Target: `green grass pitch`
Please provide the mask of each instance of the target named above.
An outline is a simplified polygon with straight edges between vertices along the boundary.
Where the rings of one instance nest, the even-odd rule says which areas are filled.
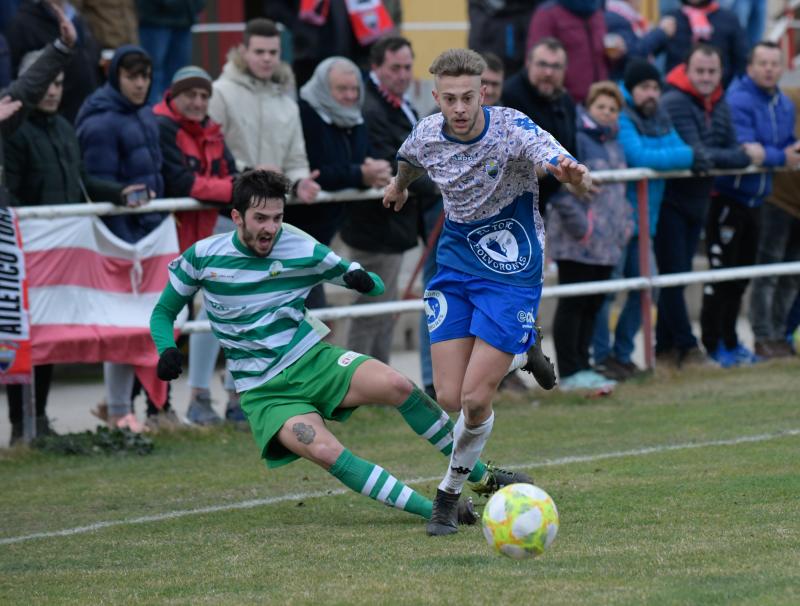
[[[536,392],[531,398],[497,401],[495,427],[483,458],[524,469],[556,500],[562,523],[555,544],[539,559],[517,562],[492,554],[477,527],[464,528],[454,537],[427,538],[423,521],[341,489],[333,478],[305,461],[271,472],[260,463],[250,435],[226,428],[157,435],[155,453],[145,457],[62,457],[18,450],[0,453],[0,604],[541,604],[545,605],[800,604],[800,374],[796,361],[776,362],[734,371],[706,370],[654,377],[624,384],[610,397],[590,400],[576,395]],[[361,410],[346,424],[332,428],[354,452],[381,465],[431,496],[447,461],[408,429],[394,410]]]

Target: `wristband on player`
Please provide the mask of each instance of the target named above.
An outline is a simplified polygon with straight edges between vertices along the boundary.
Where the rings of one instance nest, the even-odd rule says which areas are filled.
[[[378,296],[382,295],[385,291],[385,286],[382,280],[379,275],[373,272],[367,272],[374,281],[374,286],[369,292],[365,293],[368,296]]]

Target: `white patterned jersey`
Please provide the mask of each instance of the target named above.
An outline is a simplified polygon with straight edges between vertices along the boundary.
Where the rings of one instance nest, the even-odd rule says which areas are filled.
[[[538,208],[538,182],[535,168],[555,163],[559,155],[571,156],[550,134],[540,128],[524,114],[514,109],[502,107],[483,107],[485,126],[481,134],[469,141],[461,141],[444,133],[444,119],[441,112],[427,117],[417,124],[398,152],[398,159],[424,169],[442,191],[446,220],[437,253],[437,264],[509,284],[528,285],[540,284],[542,280],[542,260],[544,245],[544,227]]]

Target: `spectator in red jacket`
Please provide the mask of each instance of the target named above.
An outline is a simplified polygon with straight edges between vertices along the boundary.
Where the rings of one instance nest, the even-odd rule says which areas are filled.
[[[154,109],[159,126],[161,148],[164,158],[162,169],[166,195],[170,197],[192,197],[201,201],[220,204],[220,210],[185,211],[176,213],[180,249],[185,250],[196,242],[213,234],[233,230],[229,212],[233,188],[233,176],[236,172],[235,161],[225,143],[221,127],[208,116],[209,100],[212,94],[212,80],[204,70],[195,66],[186,66],[176,72],[162,100]],[[189,382],[191,394],[187,417],[190,422],[200,425],[218,424],[222,418],[213,410],[209,385],[219,353],[219,345],[214,335],[207,333],[191,335],[189,346]],[[230,395],[225,417],[234,422],[245,422],[231,379],[228,375],[225,384]],[[205,319],[204,314],[197,319]]]
[[[195,66],[186,66],[177,71],[161,102],[153,108],[159,127],[160,144],[163,156],[162,174],[164,179],[165,196],[170,197],[192,197],[204,202],[218,203],[229,214],[229,205],[231,200],[233,176],[236,172],[235,161],[225,142],[220,126],[208,117],[208,105],[212,90],[212,79],[203,69]],[[213,209],[200,211],[186,211],[176,213],[179,232],[179,244],[182,251],[197,241],[210,236],[213,232],[219,212]]]

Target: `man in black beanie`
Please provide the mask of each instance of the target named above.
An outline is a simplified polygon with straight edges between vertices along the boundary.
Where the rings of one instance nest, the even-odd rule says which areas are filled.
[[[650,168],[661,171],[687,169],[693,166],[694,152],[677,134],[666,112],[660,107],[661,85],[661,73],[646,60],[638,59],[630,62],[625,71],[623,93],[626,103],[619,120],[619,141],[623,148],[628,166]],[[637,370],[631,359],[634,348],[634,338],[641,324],[640,292],[632,291],[628,296],[617,323],[613,346],[611,345],[608,324],[609,301],[601,309],[596,322],[594,340],[594,360],[599,372],[614,380],[626,380]],[[639,228],[638,224],[636,182],[629,182],[626,191],[627,198],[633,209],[635,224],[634,232],[615,274],[626,278],[639,276]],[[662,179],[650,179],[648,183],[648,213],[650,238],[655,234],[665,183]],[[654,274],[653,255],[650,251],[650,272]]]
[[[655,66],[646,60],[635,60],[630,62],[624,73],[624,87],[631,97],[628,101],[634,101],[633,105],[637,111],[648,117],[654,115],[658,106],[662,82],[661,74]],[[641,91],[639,95],[641,102],[637,103],[632,91],[641,85]]]

